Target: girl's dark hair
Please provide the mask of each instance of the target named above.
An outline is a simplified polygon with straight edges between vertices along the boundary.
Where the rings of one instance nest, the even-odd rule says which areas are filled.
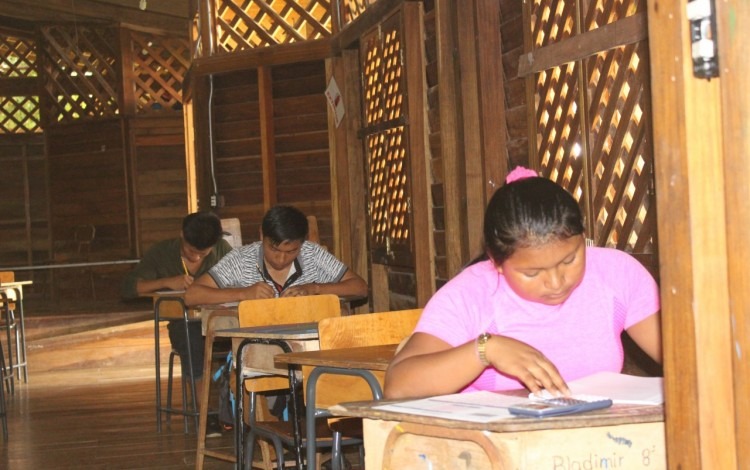
[[[261,228],[263,237],[270,239],[273,245],[278,245],[286,241],[304,241],[307,237],[309,228],[307,219],[304,213],[292,206],[278,205],[271,208],[265,215],[262,221]]]
[[[217,215],[211,212],[198,212],[190,214],[183,219],[182,230],[184,240],[198,250],[204,250],[213,246],[219,241],[223,233],[220,219]]]
[[[584,233],[583,217],[579,206],[573,196],[555,182],[543,177],[529,177],[506,184],[497,190],[491,199],[485,212],[484,227],[485,253],[498,265],[507,260],[518,248],[536,246],[555,240],[564,239]]]

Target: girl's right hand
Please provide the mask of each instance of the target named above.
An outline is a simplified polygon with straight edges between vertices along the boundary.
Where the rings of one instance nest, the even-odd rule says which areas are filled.
[[[487,344],[486,354],[487,358],[497,370],[511,376],[515,377],[525,385],[531,392],[536,393],[544,389],[554,396],[570,396],[570,390],[554,364],[544,356],[541,352],[527,344],[509,337],[493,335]]]

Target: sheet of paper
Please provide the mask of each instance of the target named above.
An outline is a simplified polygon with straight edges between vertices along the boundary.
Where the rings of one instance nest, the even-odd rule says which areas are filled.
[[[515,396],[510,396],[487,391],[480,391],[460,394],[440,396],[405,402],[382,405],[374,408],[402,413],[482,423],[511,418],[513,416],[507,411],[508,406],[524,401],[526,399]]]
[[[387,411],[482,423],[505,419],[513,418],[506,408],[514,404],[529,401],[528,398],[502,394],[497,392],[482,391],[460,394],[448,395],[381,405],[374,408]],[[605,372],[567,383],[574,395],[598,396],[610,398],[614,404],[635,404],[658,405],[663,403],[663,379],[658,377],[642,377],[608,372]]]
[[[635,404],[658,405],[664,403],[663,388],[663,377],[644,377],[608,372],[602,372],[584,378],[569,382],[568,384],[573,394],[597,395],[608,397],[613,400],[613,404]]]

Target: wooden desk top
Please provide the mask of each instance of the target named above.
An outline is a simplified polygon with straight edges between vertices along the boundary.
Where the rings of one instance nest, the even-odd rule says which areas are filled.
[[[280,354],[275,356],[275,362],[277,366],[290,365],[324,366],[348,369],[358,369],[378,371],[385,371],[394,355],[398,344],[384,345],[351,348],[333,349],[314,351],[297,352]]]
[[[1,282],[0,283],[0,288],[7,289],[15,288],[33,284],[33,281],[29,280],[28,280],[23,281]]]
[[[472,430],[485,430],[495,432],[512,432],[557,429],[562,429],[605,426],[657,422],[664,422],[664,410],[662,405],[615,405],[610,408],[577,414],[556,417],[540,418],[513,417],[486,423],[482,423],[454,420],[444,418],[432,417],[375,409],[374,407],[396,401],[368,401],[360,402],[342,403],[331,408],[331,412],[336,415],[357,417],[380,420],[406,422]]]
[[[296,340],[317,339],[318,337],[317,322],[311,322],[309,323],[303,323],[280,325],[262,326],[217,330],[215,335],[220,337],[243,338],[280,339],[292,339]]]

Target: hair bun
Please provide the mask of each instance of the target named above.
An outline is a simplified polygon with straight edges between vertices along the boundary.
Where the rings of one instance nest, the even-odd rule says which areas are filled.
[[[538,177],[538,174],[534,171],[530,169],[520,166],[518,166],[509,173],[506,178],[505,182],[508,184],[519,180],[528,178],[533,177]]]

